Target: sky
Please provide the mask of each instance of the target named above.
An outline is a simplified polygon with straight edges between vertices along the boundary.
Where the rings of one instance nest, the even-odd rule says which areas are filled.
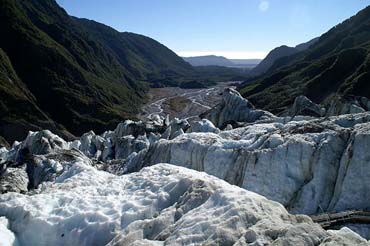
[[[151,37],[165,45],[181,56],[218,55],[233,59],[264,58],[270,50],[281,45],[294,46],[321,35],[337,24],[345,20],[370,4],[370,0],[56,0],[71,15],[83,18],[92,19],[110,26],[119,31],[127,31],[141,34]]]

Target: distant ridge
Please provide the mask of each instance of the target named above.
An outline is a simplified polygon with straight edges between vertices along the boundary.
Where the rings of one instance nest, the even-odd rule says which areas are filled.
[[[288,56],[293,55],[301,51],[303,51],[307,49],[312,45],[319,39],[315,38],[305,43],[300,44],[295,47],[291,47],[284,45],[281,46],[276,48],[269,52],[265,59],[262,60],[251,72],[251,74],[255,75],[259,75],[264,73],[268,71],[272,66],[274,62],[281,58]]]
[[[225,57],[221,56],[210,55],[208,56],[203,56],[187,57],[183,57],[184,60],[189,63],[193,66],[197,67],[198,66],[215,66],[234,67],[239,67],[252,68],[256,66],[261,60],[259,59],[229,59]]]

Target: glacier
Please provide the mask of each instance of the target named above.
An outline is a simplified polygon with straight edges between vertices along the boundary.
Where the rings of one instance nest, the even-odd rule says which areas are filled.
[[[4,229],[5,225],[0,226],[0,235],[5,234],[10,242],[16,238],[18,245],[187,245],[339,245],[334,242],[343,242],[342,236],[347,240],[347,245],[367,245],[367,241],[346,228],[339,231],[325,231],[318,225],[313,223],[310,218],[304,215],[290,215],[282,205],[254,193],[229,184],[205,173],[166,164],[158,164],[128,175],[118,176],[101,171],[82,161],[76,161],[70,168],[53,182],[45,183],[32,194],[7,193],[0,196],[0,215],[9,221],[9,228]]]
[[[320,110],[302,97],[297,99],[290,114],[280,117],[256,108],[233,89],[226,89],[220,104],[203,114],[203,119],[190,122],[186,120],[153,115],[146,121],[126,121],[119,124],[114,130],[98,135],[91,131],[72,141],[68,142],[49,131],[30,132],[24,141],[14,143],[10,149],[0,148],[0,240],[0,245],[264,245],[367,245],[370,243],[354,232],[370,239],[370,225],[348,224],[339,230],[324,230],[306,215],[344,211],[356,209],[370,211],[370,180],[370,112],[360,111],[336,116],[314,117]],[[309,115],[300,115],[296,112],[307,112],[308,107],[315,111]]]

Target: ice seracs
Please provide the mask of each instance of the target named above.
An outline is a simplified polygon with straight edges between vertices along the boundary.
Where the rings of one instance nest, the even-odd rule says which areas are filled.
[[[296,97],[294,103],[289,109],[282,113],[282,116],[290,116],[303,115],[308,116],[321,117],[325,116],[327,117],[331,116],[335,116],[347,114],[351,114],[362,113],[370,110],[370,101],[367,97],[353,96],[348,96],[344,97],[340,96],[333,96],[325,101],[320,105],[313,102],[305,96],[301,95]]]
[[[140,162],[137,167],[164,162],[206,172],[236,185],[263,195],[284,205],[292,212],[297,213],[314,214],[323,211],[341,211],[349,209],[368,209],[370,183],[367,177],[370,173],[370,153],[367,148],[370,144],[370,131],[369,112],[357,115],[351,115],[306,121],[290,122],[286,124],[278,123],[255,124],[217,134],[213,133],[191,133],[182,135],[172,140],[161,140],[152,145],[142,158],[134,160]]]
[[[309,116],[320,117],[324,115],[325,113],[325,109],[314,103],[309,99],[302,95],[296,98],[292,106],[288,111],[287,113],[288,115],[293,117],[297,115],[304,115]]]
[[[24,141],[14,143],[11,149],[0,148],[0,193],[7,193],[0,198],[0,217],[6,218],[8,224],[0,228],[2,233],[13,233],[22,244],[39,240],[47,244],[79,244],[142,245],[220,244],[249,245],[274,244],[301,245],[332,245],[341,240],[349,245],[367,242],[349,230],[326,232],[306,217],[289,215],[285,209],[294,214],[313,214],[356,209],[369,210],[370,168],[370,112],[326,117],[302,116],[299,110],[292,116],[278,117],[264,111],[257,110],[234,90],[225,90],[223,103],[206,113],[207,119],[192,122],[153,115],[148,121],[126,121],[119,124],[114,130],[98,135],[91,131],[69,143],[49,131],[31,132]],[[349,228],[370,239],[368,225],[348,224]],[[35,228],[47,234],[40,239],[33,236]],[[304,97],[296,108],[309,103]],[[264,195],[266,199],[252,192]]]
[[[187,131],[188,133],[195,132],[209,132],[218,133],[221,131],[216,127],[215,127],[213,123],[210,121],[206,119],[201,119],[203,120],[192,122],[190,127],[188,131]]]
[[[333,99],[326,103],[325,108],[326,106],[326,111],[325,115],[328,116],[347,114],[361,113],[370,110],[370,101],[369,99],[365,97],[355,96],[349,96],[345,97],[334,97]]]
[[[223,92],[222,99],[223,99],[221,103],[215,107],[206,112],[201,115],[201,118],[205,118],[209,120],[214,123],[217,127],[221,128],[226,127],[227,124],[231,122],[254,122],[260,120],[265,120],[274,118],[275,116],[269,112],[261,110],[255,109],[253,105],[246,99],[241,96],[235,89],[228,88]]]

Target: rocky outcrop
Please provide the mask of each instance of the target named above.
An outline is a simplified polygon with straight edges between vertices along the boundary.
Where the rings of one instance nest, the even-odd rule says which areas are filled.
[[[260,120],[264,120],[271,119],[275,117],[274,115],[266,111],[260,110],[255,109],[253,105],[246,99],[243,98],[235,89],[228,88],[223,92],[222,101],[220,104],[201,115],[200,114],[200,118],[204,118],[209,120],[214,123],[217,127],[221,128],[225,127],[230,122],[254,122]]]

